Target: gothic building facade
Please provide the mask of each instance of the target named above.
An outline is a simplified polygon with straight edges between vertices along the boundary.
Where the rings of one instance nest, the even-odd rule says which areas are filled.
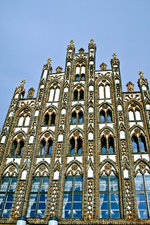
[[[54,215],[58,216],[58,224],[146,224],[150,224],[150,141],[149,137],[150,131],[150,99],[148,83],[140,70],[138,82],[139,91],[134,91],[134,86],[130,81],[127,85],[127,92],[122,91],[119,60],[114,53],[111,62],[111,69],[107,69],[107,65],[102,63],[99,70],[95,70],[95,63],[96,45],[92,39],[89,44],[87,54],[82,47],[77,54],[72,40],[67,48],[65,71],[62,73],[62,68],[58,66],[55,73],[52,72],[51,59],[44,65],[36,97],[34,97],[34,88],[29,89],[26,99],[25,96],[24,81],[15,90],[2,131],[0,141],[0,224],[16,224],[17,218],[23,215],[27,218],[27,224],[47,224],[50,216]]]

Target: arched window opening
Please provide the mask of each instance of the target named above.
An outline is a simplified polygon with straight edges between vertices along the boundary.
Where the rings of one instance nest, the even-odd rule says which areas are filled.
[[[141,115],[139,110],[136,110],[135,113],[135,119],[137,120],[141,120]]]
[[[115,219],[120,218],[120,210],[119,195],[119,191],[118,180],[117,176],[113,175],[114,174],[106,175],[104,174],[100,177],[99,182],[99,200],[100,198],[99,205],[99,218],[108,219],[110,218]]]
[[[30,116],[27,116],[25,119],[24,125],[27,126],[29,126],[30,122]]]
[[[75,154],[75,142],[74,138],[71,138],[70,143],[70,153],[71,155]]]
[[[105,112],[102,110],[100,113],[100,122],[104,123],[105,121]]]
[[[45,155],[46,143],[45,139],[44,141],[43,139],[41,142],[40,155],[43,156]]]
[[[109,146],[108,151],[109,153],[113,153],[114,151],[114,138],[110,136],[108,139],[108,142]]]
[[[62,218],[68,219],[71,218],[81,218],[82,216],[82,182],[83,184],[82,177],[79,175],[75,175],[77,176],[67,176],[65,180],[64,193],[63,199],[62,214]]]
[[[49,114],[47,113],[44,118],[44,125],[48,125],[49,121]]]
[[[106,139],[107,138],[103,137],[101,139],[101,151],[102,153],[106,153],[107,151]]]
[[[24,145],[24,141],[20,141],[19,144],[18,155],[21,156],[22,156]]]
[[[81,81],[84,81],[85,79],[85,74],[83,72],[81,75]]]
[[[55,92],[55,96],[54,101],[59,101],[59,99],[60,89],[58,88],[56,88]]]
[[[79,137],[77,140],[77,152],[79,155],[82,154],[82,139]]]
[[[82,89],[80,92],[80,100],[83,100],[84,98],[84,91]]]
[[[53,141],[50,139],[48,142],[48,155],[50,155],[51,157],[52,151]]]
[[[15,139],[12,144],[11,156],[15,156],[17,153],[17,141]]]
[[[73,112],[72,115],[72,124],[76,124],[76,112]]]
[[[138,215],[140,219],[145,219],[149,217],[150,215],[150,213],[148,209],[149,209],[150,199],[150,176],[149,174],[145,175],[138,174],[135,178],[135,182],[136,196],[137,203]]]
[[[75,81],[79,81],[79,74],[76,74],[75,79]]]
[[[3,177],[0,185],[0,217],[4,217],[9,218],[10,216],[10,214],[14,198],[14,195],[17,183],[17,178],[15,177]]]
[[[49,125],[55,125],[55,117],[56,117],[55,113],[52,113],[51,116],[51,124]]]
[[[111,86],[107,85],[105,87],[105,96],[107,99],[110,98],[110,87]]]
[[[109,109],[107,112],[107,122],[112,122],[112,113]]]
[[[134,114],[132,110],[130,110],[129,113],[129,121],[133,121],[134,119]]]
[[[145,138],[141,133],[140,140],[140,148],[141,152],[146,152],[147,151],[146,146]]]
[[[99,87],[99,97],[100,99],[104,99],[104,87],[105,86],[101,85]]]
[[[53,101],[54,97],[54,89],[50,89],[49,100],[50,102]]]
[[[44,216],[46,208],[47,195],[49,184],[49,178],[47,177],[36,177],[33,179],[32,186],[30,191],[29,202],[27,212],[27,218],[44,218]]]
[[[78,91],[76,89],[74,92],[74,100],[78,100]]]
[[[18,124],[18,126],[23,126],[24,118],[22,115],[19,119]]]
[[[83,112],[80,111],[79,114],[79,124],[82,124],[84,120],[83,117]]]
[[[133,135],[132,140],[133,152],[139,152],[139,148],[138,139],[135,135],[134,137]]]

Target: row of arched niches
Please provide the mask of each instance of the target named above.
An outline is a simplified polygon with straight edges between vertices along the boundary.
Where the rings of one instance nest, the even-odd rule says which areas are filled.
[[[117,139],[116,132],[114,125],[116,119],[114,109],[114,105],[112,97],[112,87],[111,80],[106,78],[99,79],[99,82],[96,86],[96,107],[89,103],[88,113],[94,113],[94,107],[96,108],[95,112],[98,141],[98,150],[100,154],[116,154],[116,143]],[[70,97],[71,105],[68,119],[69,123],[70,131],[68,135],[68,143],[66,151],[66,155],[80,155],[84,154],[84,125],[86,121],[85,114],[85,102],[86,98],[85,81],[82,80],[82,83],[77,80],[70,91]],[[56,141],[55,137],[56,126],[60,116],[58,112],[62,91],[60,82],[55,81],[51,83],[47,92],[47,96],[45,108],[43,112],[41,126],[41,130],[38,141],[37,156],[51,156],[55,143],[62,140],[61,134]],[[130,140],[131,152],[136,153],[146,153],[148,150],[148,142],[144,128],[145,120],[142,105],[139,101],[132,100],[124,107],[127,123],[129,127],[128,133]],[[8,153],[9,156],[22,156],[27,140],[28,127],[30,128],[32,119],[33,109],[29,107],[20,109],[16,113],[15,125],[14,123],[15,130],[10,143]],[[77,71],[80,75],[85,73],[85,68],[81,67],[77,67]],[[123,111],[122,103],[120,102],[117,107],[118,113]],[[125,139],[125,131],[121,130],[119,135],[121,139]],[[93,139],[94,134],[90,130],[88,136],[89,141]],[[61,115],[66,115],[66,107],[61,107]],[[28,142],[33,144],[34,136],[31,135]],[[94,91],[94,85],[89,85],[89,91]],[[5,143],[5,134],[2,138],[1,143]],[[38,109],[35,113],[38,117]],[[47,134],[45,137],[45,131]]]

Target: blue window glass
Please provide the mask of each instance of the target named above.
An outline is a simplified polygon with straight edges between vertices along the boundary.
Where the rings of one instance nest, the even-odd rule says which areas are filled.
[[[110,136],[108,139],[109,148],[108,151],[109,153],[113,153],[114,151],[114,141],[113,137]]]
[[[150,215],[150,175],[142,175],[138,174],[135,178],[135,182],[136,194],[137,203],[138,215],[140,219],[145,219],[149,217]]]
[[[102,110],[100,113],[100,122],[104,123],[105,121],[105,112]]]
[[[113,218],[115,219],[120,218],[120,212],[119,195],[118,182],[118,178],[114,175],[108,175],[110,176],[104,175],[102,175],[99,180],[99,196],[100,200],[99,211],[99,217],[104,219]]]
[[[46,207],[47,195],[49,183],[49,181],[48,177],[35,177],[33,180],[30,194],[28,207],[27,214],[27,218],[44,218],[45,211]]]
[[[135,136],[132,137],[132,142],[133,152],[139,152],[139,149],[138,138]]]
[[[50,155],[50,157],[52,153],[53,141],[50,139],[48,142],[48,155]]]
[[[79,138],[77,140],[77,152],[78,154],[82,154],[82,140],[83,139]]]
[[[83,123],[83,113],[81,112],[79,112],[79,124]]]
[[[112,113],[109,109],[107,112],[107,122],[112,122]]]
[[[2,180],[0,187],[0,217],[9,217],[10,215],[11,210],[14,197],[14,195],[16,187],[17,182],[17,178],[13,177],[4,177]]]
[[[101,139],[101,151],[102,153],[106,153],[107,151],[106,143],[106,139],[107,138],[103,137]]]
[[[71,138],[70,143],[70,153],[71,155],[75,154],[75,142],[74,138]]]
[[[76,112],[73,112],[72,115],[72,124],[76,124]]]
[[[21,141],[19,143],[18,155],[21,156],[22,156],[23,153],[24,143],[25,142]]]
[[[85,79],[85,74],[82,73],[81,76],[81,80],[84,81]]]
[[[47,113],[44,118],[44,125],[48,125],[49,121],[49,114]]]
[[[43,156],[45,155],[46,144],[45,140],[42,140],[41,142],[40,151],[40,155]]]
[[[146,152],[146,144],[145,139],[143,135],[141,135],[140,138],[140,148],[141,152]]]
[[[75,79],[75,81],[79,81],[79,74],[76,74]]]
[[[75,175],[77,176],[68,176],[65,180],[64,194],[63,201],[62,214],[62,218],[81,218],[82,216],[82,177],[79,175]]]
[[[17,152],[17,141],[15,141],[17,140],[13,141],[12,145],[11,156],[15,156]]]

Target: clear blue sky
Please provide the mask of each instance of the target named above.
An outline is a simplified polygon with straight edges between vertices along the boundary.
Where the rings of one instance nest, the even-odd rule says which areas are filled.
[[[137,83],[137,79],[139,78],[138,71],[142,69],[146,78],[150,81],[150,4],[150,0],[0,0],[0,128],[2,128],[15,88],[20,85],[22,79],[26,80],[25,89],[26,87],[26,93],[31,86],[37,91],[39,81],[43,66],[50,56],[52,59],[53,72],[58,65],[64,68],[65,64],[66,48],[72,38],[75,42],[76,52],[82,47],[87,51],[89,42],[92,37],[96,41],[97,48],[96,69],[98,69],[100,64],[104,61],[110,69],[110,61],[113,52],[116,52],[121,63],[121,71],[123,87],[124,92],[126,89],[126,84],[130,79],[135,85],[135,89],[138,90]]]

